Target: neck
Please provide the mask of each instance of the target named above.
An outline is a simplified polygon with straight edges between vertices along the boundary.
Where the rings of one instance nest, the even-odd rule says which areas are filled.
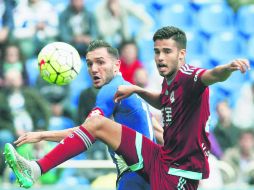
[[[175,77],[176,75],[178,70],[175,71],[175,72],[170,75],[168,75],[165,77],[167,81],[168,84],[170,84]]]
[[[180,62],[178,62],[178,67],[177,68],[172,74],[168,75],[165,77],[169,85],[170,81],[171,83],[172,81],[175,77],[180,67],[186,63],[183,61]]]

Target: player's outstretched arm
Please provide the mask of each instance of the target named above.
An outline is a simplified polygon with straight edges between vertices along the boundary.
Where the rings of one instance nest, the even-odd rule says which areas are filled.
[[[47,141],[55,142],[59,142],[75,130],[78,127],[74,127],[69,129],[56,131],[47,131],[29,132],[22,135],[15,141],[14,142],[15,145],[20,146],[24,144],[31,143],[36,143],[44,140]]]
[[[121,101],[123,99],[128,97],[134,93],[136,93],[140,96],[151,105],[156,108],[159,109],[161,108],[160,99],[160,93],[150,92],[145,89],[135,85],[120,85],[114,97],[114,101],[117,103]]]
[[[201,79],[204,85],[208,86],[213,84],[217,82],[221,82],[227,80],[234,71],[238,71],[238,69],[241,73],[245,73],[248,70],[250,70],[250,65],[248,60],[246,59],[236,59],[225,65],[220,65],[212,69],[208,70],[202,75]]]

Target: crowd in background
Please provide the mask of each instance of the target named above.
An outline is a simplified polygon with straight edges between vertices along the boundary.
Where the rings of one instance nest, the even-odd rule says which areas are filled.
[[[84,58],[87,46],[94,39],[103,39],[119,49],[121,62],[121,73],[126,80],[137,85],[155,90],[160,90],[162,79],[157,72],[153,59],[152,33],[159,27],[166,25],[175,25],[181,28],[186,32],[188,41],[187,46],[188,55],[186,63],[199,67],[210,68],[240,56],[249,59],[253,68],[254,64],[254,4],[253,0],[151,0],[138,1],[110,0],[48,0],[0,0],[0,151],[0,183],[13,183],[15,179],[11,173],[6,169],[2,152],[5,143],[14,141],[17,137],[26,132],[40,130],[59,130],[69,128],[81,123],[92,108],[98,90],[92,87],[91,80],[88,75]],[[211,153],[211,177],[201,183],[201,187],[219,187],[225,185],[254,185],[254,73],[253,69],[245,75],[237,74],[228,81],[211,87],[210,92],[211,99],[210,103],[211,109],[210,141],[212,146]],[[62,41],[73,45],[81,55],[83,63],[82,69],[78,77],[70,85],[64,86],[51,85],[40,79],[37,67],[37,55],[43,46],[53,41]],[[90,184],[99,176],[106,174],[105,171],[70,169],[55,169],[41,177],[40,184],[54,184],[64,182],[72,184]],[[24,156],[31,159],[39,158],[55,145],[52,143],[41,142],[35,145],[27,144],[17,149]],[[95,148],[82,155],[77,156],[73,159],[109,159],[106,148],[101,142],[96,142]],[[160,111],[150,108],[156,119],[161,122]]]

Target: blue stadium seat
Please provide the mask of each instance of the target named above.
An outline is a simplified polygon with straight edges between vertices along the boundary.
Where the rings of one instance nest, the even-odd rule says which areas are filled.
[[[179,27],[184,30],[188,30],[194,28],[196,24],[195,17],[195,12],[191,6],[190,4],[180,3],[174,3],[166,6],[161,10],[159,17],[160,25],[163,26],[173,25],[174,26]]]
[[[248,80],[248,76],[245,74],[243,74],[239,71],[235,72],[233,72],[231,77],[227,80],[221,83],[218,83],[218,87],[219,86],[225,90],[226,91],[231,93],[232,94],[238,90],[236,89],[240,89],[244,82],[246,82]],[[224,62],[220,63],[223,64],[224,64]]]
[[[199,25],[198,26],[200,31],[201,31],[209,37],[214,33],[233,29],[234,25],[234,14],[232,9],[224,4],[211,4],[213,5],[208,5],[201,7],[201,8],[198,12],[197,17]]]
[[[187,50],[186,59],[188,64],[198,67],[205,67],[205,68],[209,67],[207,49],[207,40],[205,37],[195,30],[190,30],[192,31],[186,31],[187,41]]]
[[[187,43],[187,49],[188,55],[202,55],[206,54],[207,46],[207,39],[202,35],[199,32],[195,31],[186,31]]]
[[[144,1],[136,0],[131,0],[136,3],[141,3],[145,5],[157,4],[161,6],[163,6],[174,3],[187,3],[190,1],[188,0],[142,0]]]
[[[204,6],[210,6],[214,4],[225,4],[226,6],[227,2],[226,1],[228,0],[193,0],[190,2],[192,6],[193,6],[195,10],[199,10],[200,9]]]
[[[253,69],[252,69],[248,72],[248,81],[252,83],[254,83],[254,73]],[[252,68],[254,67],[254,65],[251,65]]]
[[[246,37],[248,37],[253,34],[254,34],[254,5],[246,5],[241,7],[240,7],[238,11],[237,12],[237,27],[240,32]]]
[[[156,3],[160,4],[164,6],[175,3],[187,3],[190,1],[188,0],[153,0],[154,3]]]
[[[253,63],[254,61],[254,33],[249,39],[247,45],[247,56]]]
[[[234,31],[229,31],[225,32],[222,32],[214,34],[209,40],[208,45],[209,56],[211,60],[216,62],[217,64],[221,62],[225,62],[235,58],[244,57],[246,57],[246,43],[245,39],[236,32]]]
[[[210,64],[209,57],[207,56],[189,56],[187,52],[186,61],[186,63],[193,66],[200,68],[204,68],[209,69],[213,67],[214,66]]]
[[[215,85],[218,90],[216,92],[215,96],[219,96],[216,98],[223,99],[227,99],[229,103],[233,108],[235,105],[236,100],[239,98],[239,91],[244,83],[248,81],[248,78],[249,76],[245,74],[243,74],[239,71],[236,72],[233,72],[230,78],[225,81],[220,83],[216,83],[216,85]],[[220,63],[223,64],[224,64],[224,62]]]

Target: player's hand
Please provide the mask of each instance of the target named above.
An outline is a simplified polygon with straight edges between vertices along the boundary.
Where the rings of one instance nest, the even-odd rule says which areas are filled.
[[[231,72],[239,70],[242,72],[240,73],[244,73],[248,71],[249,69],[250,71],[250,64],[248,60],[246,59],[236,59],[232,61],[228,64],[228,68]]]
[[[134,93],[136,89],[134,85],[120,85],[118,88],[117,92],[115,93],[114,98],[115,103],[119,103],[121,100],[128,97]]]
[[[27,133],[26,133],[20,136],[14,143],[16,146],[20,146],[24,144],[31,143],[36,143],[41,141],[42,140],[42,136],[41,132],[29,132]]]

